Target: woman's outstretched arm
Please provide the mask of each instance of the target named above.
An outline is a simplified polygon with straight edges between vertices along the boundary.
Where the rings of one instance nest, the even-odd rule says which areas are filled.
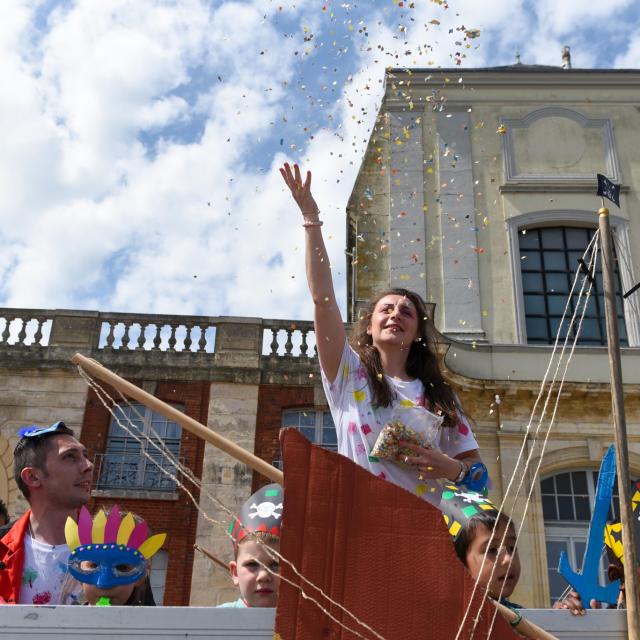
[[[321,366],[330,383],[335,380],[344,347],[346,336],[343,323],[335,296],[329,260],[321,232],[322,223],[319,218],[319,210],[311,192],[311,172],[307,171],[306,178],[303,183],[298,165],[294,163],[293,170],[289,164],[285,163],[280,172],[302,213],[305,238],[305,262],[308,285],[314,304],[314,319],[316,343]]]

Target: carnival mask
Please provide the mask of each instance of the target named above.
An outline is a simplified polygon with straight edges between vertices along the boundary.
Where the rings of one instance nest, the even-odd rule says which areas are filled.
[[[112,508],[107,516],[101,509],[93,520],[87,509],[83,506],[80,511],[77,524],[72,518],[68,518],[65,527],[65,537],[71,553],[68,561],[69,571],[78,581],[106,589],[116,586],[131,584],[139,580],[145,573],[148,560],[160,549],[166,538],[164,533],[150,536],[147,524],[143,521],[137,522],[131,512],[122,517],[117,505]]]

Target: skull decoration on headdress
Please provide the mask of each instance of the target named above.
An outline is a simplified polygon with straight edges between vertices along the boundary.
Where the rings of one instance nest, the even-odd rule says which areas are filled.
[[[263,487],[253,494],[243,505],[237,518],[233,521],[228,530],[232,537],[235,546],[248,534],[255,533],[269,534],[279,538],[281,534],[283,503],[284,496],[283,489],[279,484],[272,483]]]
[[[165,533],[149,536],[149,530],[145,521],[137,521],[130,512],[123,516],[114,504],[107,517],[103,509],[99,511],[93,520],[88,510],[83,506],[80,511],[77,524],[72,518],[68,518],[65,525],[65,538],[71,553],[69,557],[69,571],[80,582],[91,584],[103,589],[134,583],[145,574],[147,562],[162,546],[166,538]]]
[[[619,521],[605,525],[604,540],[608,556],[610,563],[622,567],[624,563],[624,551],[622,537],[622,525]],[[633,490],[631,499],[637,556],[640,557],[640,481],[635,483]]]
[[[497,508],[490,500],[479,493],[466,490],[462,487],[452,484],[445,484],[444,486],[439,508],[442,513],[449,532],[453,539],[456,540],[463,529],[467,521],[479,513],[489,511],[499,512]]]

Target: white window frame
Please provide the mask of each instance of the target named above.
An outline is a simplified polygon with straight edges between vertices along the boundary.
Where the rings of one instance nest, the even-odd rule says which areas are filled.
[[[524,229],[558,226],[572,226],[588,228],[598,227],[596,213],[577,210],[553,210],[526,213],[512,217],[506,221],[513,278],[513,288],[516,317],[516,336],[517,344],[527,346],[526,324],[519,243],[519,233]],[[628,261],[620,260],[618,264],[623,291],[628,291],[637,281],[631,259],[629,221],[623,217],[610,214],[610,221],[618,254],[628,257]],[[631,296],[623,301],[624,316],[629,348],[640,346],[640,303]]]
[[[141,447],[136,476],[136,482],[134,486],[110,487],[103,488],[101,483],[102,467],[98,470],[100,475],[95,479],[99,489],[108,491],[117,490],[149,491],[155,493],[164,492],[175,493],[178,488],[175,483],[170,487],[155,488],[144,485],[146,465],[151,464],[143,452],[155,454],[156,450],[146,439],[151,436],[151,427],[153,419],[154,411],[150,408],[138,403],[130,403],[142,416],[143,433]],[[101,454],[104,465],[108,456],[115,455],[117,451],[109,451],[109,446],[112,441],[112,425],[117,423],[116,419],[111,415],[107,431],[107,435],[104,450]],[[180,459],[182,431],[182,427],[169,419],[166,420],[176,425],[180,431],[180,435],[178,439],[178,452],[174,454],[176,458]],[[135,443],[135,438],[126,432],[121,436],[115,436]],[[179,410],[184,411],[183,405],[171,403],[171,406]],[[125,425],[128,419],[118,416]],[[135,432],[131,424],[127,424],[128,428]],[[117,407],[113,409],[117,416]],[[138,420],[136,415],[132,420]],[[171,463],[166,460],[167,465]]]
[[[327,444],[322,442],[323,430],[323,418],[325,413],[331,415],[329,410],[320,408],[313,407],[303,408],[294,408],[283,410],[282,415],[282,426],[285,427],[285,415],[296,413],[303,413],[315,415],[315,438],[314,443],[328,450],[337,452],[338,448],[338,444]],[[294,428],[299,428],[299,426]]]

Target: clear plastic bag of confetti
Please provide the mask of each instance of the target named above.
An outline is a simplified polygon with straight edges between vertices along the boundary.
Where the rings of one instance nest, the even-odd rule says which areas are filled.
[[[439,449],[438,444],[442,419],[417,406],[413,407],[400,407],[395,408],[392,414],[390,422],[384,426],[377,439],[371,452],[371,456],[380,459],[388,459],[403,465],[402,456],[414,456],[415,452],[399,444],[400,440],[421,446],[435,449]]]

